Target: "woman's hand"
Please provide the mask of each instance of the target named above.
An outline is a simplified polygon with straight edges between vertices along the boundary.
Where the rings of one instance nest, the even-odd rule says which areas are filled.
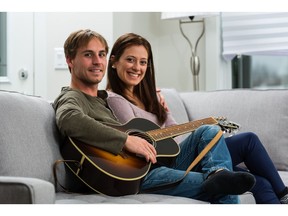
[[[163,95],[162,96],[161,91],[158,87],[156,90],[156,91],[158,98],[158,99],[160,103],[164,108],[167,112],[169,111],[168,106]]]

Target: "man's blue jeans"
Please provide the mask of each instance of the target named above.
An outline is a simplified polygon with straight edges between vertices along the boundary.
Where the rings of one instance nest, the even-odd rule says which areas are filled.
[[[232,164],[230,155],[223,137],[223,135],[216,145],[210,150],[193,170],[187,174],[187,176],[179,183],[175,186],[172,186],[164,189],[153,191],[153,193],[171,195],[186,197],[214,203],[223,203],[227,204],[239,202],[237,195],[213,197],[206,193],[202,189],[202,184],[210,173],[219,169],[223,169],[232,170]],[[151,170],[144,179],[142,183],[142,190],[146,190],[161,185],[170,184],[175,182],[183,176],[186,170],[197,156],[205,147],[213,139],[220,129],[218,126],[212,125],[205,125],[200,127],[188,136],[180,145],[181,150],[173,162],[169,167],[165,166],[161,166]]]

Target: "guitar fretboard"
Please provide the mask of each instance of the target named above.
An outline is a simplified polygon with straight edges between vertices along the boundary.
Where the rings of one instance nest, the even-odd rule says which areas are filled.
[[[155,129],[157,130],[152,130],[146,133],[149,135],[156,141],[162,140],[165,139],[170,138],[194,131],[195,130],[199,127],[203,125],[213,125],[218,123],[213,117],[210,117],[199,120],[197,120],[182,124],[178,125],[170,126],[165,128]]]

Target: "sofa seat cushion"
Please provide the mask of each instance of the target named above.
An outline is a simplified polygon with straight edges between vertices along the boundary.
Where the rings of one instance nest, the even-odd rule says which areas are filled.
[[[279,171],[280,176],[285,185],[288,186],[288,172],[286,171]]]
[[[62,193],[57,193],[56,200],[56,204],[73,204],[77,203],[84,204],[93,204],[97,203],[102,204],[106,203],[113,204],[149,204],[147,203],[154,204],[206,204],[207,202],[181,197],[153,194],[145,194],[129,195],[118,197],[113,197],[104,195],[96,194],[91,194],[87,195],[81,194],[74,194],[64,193],[60,192]]]

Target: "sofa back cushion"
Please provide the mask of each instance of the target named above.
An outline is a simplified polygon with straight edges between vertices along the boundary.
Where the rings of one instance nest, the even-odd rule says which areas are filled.
[[[58,159],[62,159],[59,149],[60,137],[55,122],[55,113],[50,103],[38,97],[24,95],[19,93],[13,92],[0,91],[0,176],[15,176],[39,178],[54,183],[52,168],[54,162]],[[65,177],[63,169],[64,166],[58,168],[63,170],[59,172],[58,180],[63,182]]]
[[[185,123],[189,121],[188,115],[187,115],[185,107],[180,96],[178,92],[174,89],[163,88],[162,90],[161,88],[161,92],[163,95],[170,111],[176,122],[180,124],[181,123]]]
[[[180,94],[187,111],[190,120],[194,120],[204,118],[210,116],[225,116],[229,120],[240,124],[241,126],[240,132],[249,131],[256,133],[259,137],[272,159],[274,163],[279,170],[288,170],[288,90],[263,90],[241,89],[236,89],[234,90],[225,90],[201,92],[188,92]]]
[[[161,92],[164,97],[170,111],[175,120],[178,124],[189,122],[189,120],[185,107],[179,94],[175,89],[174,89],[165,88],[161,89]],[[186,138],[189,134],[184,134],[184,135],[177,137],[175,141],[180,142]]]

